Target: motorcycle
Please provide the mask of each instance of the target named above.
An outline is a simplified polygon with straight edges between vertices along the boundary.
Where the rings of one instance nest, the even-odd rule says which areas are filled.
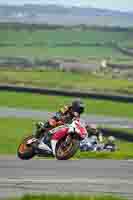
[[[56,137],[57,141],[55,149],[55,156],[57,160],[65,160],[69,159],[74,156],[74,155],[77,151],[78,150],[80,145],[80,141],[84,139],[87,135],[88,134],[84,123],[82,123],[79,119],[75,119],[71,124],[65,124],[52,129],[49,132],[51,136],[49,137]],[[37,148],[34,148],[34,145],[29,145],[30,143],[35,144],[33,143],[37,141],[33,141],[36,140],[33,135],[27,137],[22,141],[17,150],[17,154],[19,158],[23,160],[27,160],[31,159],[35,156],[39,156],[48,157],[53,156],[52,152],[52,148],[50,142],[49,140],[49,146],[51,150],[51,152],[49,151],[45,151],[41,149]],[[42,138],[41,138],[40,142],[44,141],[44,145],[46,140],[45,136]]]

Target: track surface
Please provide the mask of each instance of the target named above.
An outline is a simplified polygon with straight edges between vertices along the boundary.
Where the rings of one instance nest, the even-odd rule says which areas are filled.
[[[50,113],[42,111],[35,110],[29,109],[23,109],[13,108],[1,107],[0,110],[0,117],[11,117],[26,118],[30,118],[34,119],[43,120],[48,119],[51,115],[52,117],[52,113]],[[122,128],[133,128],[133,121],[126,118],[110,117],[105,116],[89,115],[83,115],[83,117],[81,117],[90,123],[94,123],[99,125],[106,126]]]
[[[48,160],[38,159],[27,161],[22,161],[14,157],[0,157],[0,198],[4,198],[10,196],[20,196],[26,193],[54,193],[58,192],[61,193],[65,193],[70,192],[87,194],[90,193],[113,193],[116,195],[125,196],[129,198],[129,199],[133,199],[133,161],[124,161],[102,160],[70,160],[66,161]]]

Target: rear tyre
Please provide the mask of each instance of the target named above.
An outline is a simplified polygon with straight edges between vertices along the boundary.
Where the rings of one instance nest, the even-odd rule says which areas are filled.
[[[17,155],[20,159],[24,160],[28,160],[33,158],[35,156],[35,152],[32,146],[28,146],[27,143],[28,140],[33,138],[35,136],[30,136],[26,138],[25,138],[19,146],[17,150]]]
[[[76,152],[78,150],[79,146],[80,143],[78,139],[72,138],[71,139],[70,143],[68,143],[70,144],[64,147],[63,145],[65,141],[64,137],[63,139],[59,140],[60,141],[56,144],[56,148],[55,153],[57,159],[60,160],[67,160],[71,158]]]

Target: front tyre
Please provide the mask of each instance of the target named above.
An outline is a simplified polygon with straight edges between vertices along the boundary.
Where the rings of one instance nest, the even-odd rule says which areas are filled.
[[[24,160],[28,160],[33,158],[35,155],[35,151],[34,151],[32,146],[28,146],[27,143],[28,140],[33,138],[33,136],[28,136],[30,137],[25,138],[19,146],[17,150],[17,155],[20,159]]]
[[[79,141],[79,140],[74,138],[70,138],[70,140],[69,144],[65,145],[67,144],[64,145],[65,141],[66,138],[64,139],[58,140],[60,141],[56,144],[56,148],[55,153],[57,159],[60,160],[67,160],[71,158],[75,154],[79,147],[80,142]]]

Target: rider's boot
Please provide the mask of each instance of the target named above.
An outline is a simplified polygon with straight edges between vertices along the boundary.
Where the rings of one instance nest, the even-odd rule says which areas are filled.
[[[38,148],[42,150],[47,151],[51,153],[52,153],[52,149],[46,144],[44,142],[40,142],[38,145]]]
[[[41,135],[42,137],[45,130],[44,125],[44,123],[42,122],[38,122],[36,125],[37,128],[35,134],[35,138],[39,139],[40,137],[41,139]]]
[[[39,127],[37,123],[37,128],[35,136],[36,139],[37,137],[37,142],[35,142],[35,144],[32,145],[36,148],[34,149],[39,149],[47,151],[51,153],[52,153],[52,149],[49,147],[51,146],[50,143],[50,134],[47,129],[47,126],[46,128],[44,123],[43,125],[42,121],[40,124],[39,122]],[[41,124],[41,127],[40,125]]]
[[[27,145],[30,146],[32,146],[34,149],[35,150],[39,149],[38,148],[39,142],[40,144],[40,139],[43,137],[44,133],[44,127],[43,129],[44,125],[43,122],[38,122],[36,125],[37,128],[35,133],[34,134],[33,138],[31,139],[33,140],[28,141]]]

